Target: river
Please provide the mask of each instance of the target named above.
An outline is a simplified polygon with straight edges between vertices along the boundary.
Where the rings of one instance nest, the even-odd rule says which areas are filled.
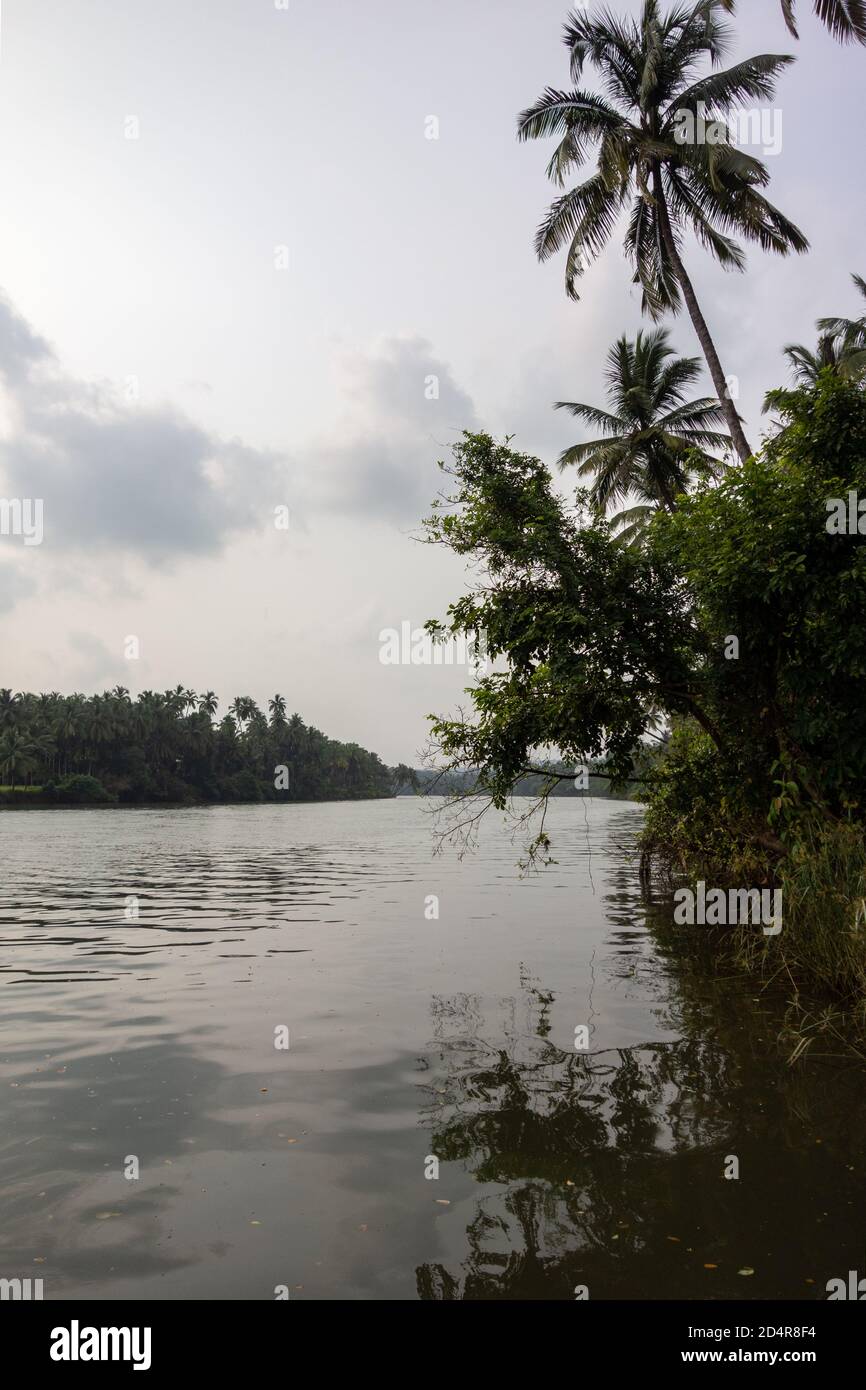
[[[519,877],[520,846],[492,812],[472,854],[432,853],[431,802],[398,801],[177,809],[32,810],[0,812],[0,986],[0,1277],[42,1278],[45,1299],[323,1299],[826,1298],[826,1280],[865,1270],[863,1068],[845,1054],[788,1067],[778,1041],[784,1002],[755,982],[715,968],[697,927],[670,932],[670,904],[644,902],[634,852],[642,811],[626,802],[553,800],[547,816],[557,862],[537,876]]]

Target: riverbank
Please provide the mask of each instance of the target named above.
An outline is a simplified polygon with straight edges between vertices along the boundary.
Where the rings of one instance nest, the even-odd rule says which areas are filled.
[[[838,1045],[866,1057],[866,843],[861,825],[848,822],[800,825],[783,858],[752,859],[735,873],[725,860],[693,850],[683,857],[662,850],[651,806],[643,836],[642,880],[669,892],[680,886],[703,882],[706,892],[743,893],[743,884],[772,886],[780,906],[778,930],[765,931],[752,922],[715,920],[713,934],[719,969],[758,979],[762,987],[781,987],[789,1001],[785,1029],[793,1061],[814,1046]]]
[[[112,792],[97,779],[83,776],[70,779],[75,785],[69,787],[49,785],[18,788],[0,787],[0,810],[102,807],[121,809],[125,807],[169,807],[173,808],[257,804],[312,804],[347,801],[387,800],[394,798],[395,792],[346,791],[315,797],[293,797],[289,792],[268,794],[268,785],[256,788],[258,794],[207,797],[198,795],[191,788],[186,795],[174,798],[147,798]]]

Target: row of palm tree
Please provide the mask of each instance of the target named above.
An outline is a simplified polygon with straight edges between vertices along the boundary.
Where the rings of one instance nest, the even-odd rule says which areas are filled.
[[[294,714],[287,718],[287,700],[278,693],[269,701],[266,715],[250,696],[236,696],[222,720],[215,719],[220,700],[211,689],[201,695],[180,685],[164,692],[144,691],[134,700],[122,685],[94,696],[18,693],[0,688],[0,780],[14,789],[19,782],[31,785],[60,784],[74,776],[97,777],[109,792],[125,800],[179,800],[186,796],[216,800],[274,795],[276,768],[288,768],[285,791],[290,800],[390,795],[394,786],[391,773],[373,752],[332,740]]]

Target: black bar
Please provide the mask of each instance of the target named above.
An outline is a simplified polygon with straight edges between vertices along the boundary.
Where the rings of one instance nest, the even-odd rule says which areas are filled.
[[[494,1302],[467,1324],[459,1312],[436,1315],[419,1304],[402,1304],[395,1318],[394,1304],[315,1302],[300,1299],[283,1302],[4,1302],[1,1311],[7,1353],[14,1346],[24,1370],[50,1373],[53,1383],[72,1376],[133,1375],[136,1381],[192,1372],[247,1376],[269,1363],[290,1377],[309,1376],[309,1358],[343,1353],[359,1375],[389,1361],[407,1333],[437,1337],[461,1335],[486,1359],[539,1358],[536,1375],[548,1359],[541,1342],[522,1340],[533,1329],[555,1333],[549,1357],[570,1359],[577,1379],[590,1369],[589,1354],[609,1371],[635,1370],[647,1375],[672,1369],[712,1365],[774,1368],[792,1364],[825,1374],[851,1364],[863,1343],[864,1312],[823,1300],[781,1303],[576,1301],[572,1303]],[[111,1336],[96,1341],[89,1329],[128,1329],[129,1337],[115,1340],[118,1353],[129,1352],[126,1360],[91,1360],[80,1357],[94,1346],[110,1356],[116,1345]],[[461,1363],[450,1340],[447,1361],[456,1375]],[[52,1359],[54,1351],[79,1351],[79,1360]],[[500,1342],[490,1340],[492,1328],[504,1332]],[[142,1364],[139,1372],[133,1370],[133,1356]]]

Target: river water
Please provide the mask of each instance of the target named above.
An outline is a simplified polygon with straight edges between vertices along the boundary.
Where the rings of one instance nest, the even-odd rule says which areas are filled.
[[[43,1278],[46,1299],[370,1299],[593,1298],[826,1298],[826,1280],[866,1269],[864,1070],[849,1056],[815,1058],[790,1068],[778,1043],[784,1004],[751,980],[717,974],[698,928],[671,929],[671,905],[642,898],[634,852],[640,808],[606,801],[553,801],[547,816],[557,862],[538,876],[519,877],[520,846],[493,812],[470,855],[432,854],[431,802],[397,801],[187,809],[28,810],[0,813],[0,1277]]]

